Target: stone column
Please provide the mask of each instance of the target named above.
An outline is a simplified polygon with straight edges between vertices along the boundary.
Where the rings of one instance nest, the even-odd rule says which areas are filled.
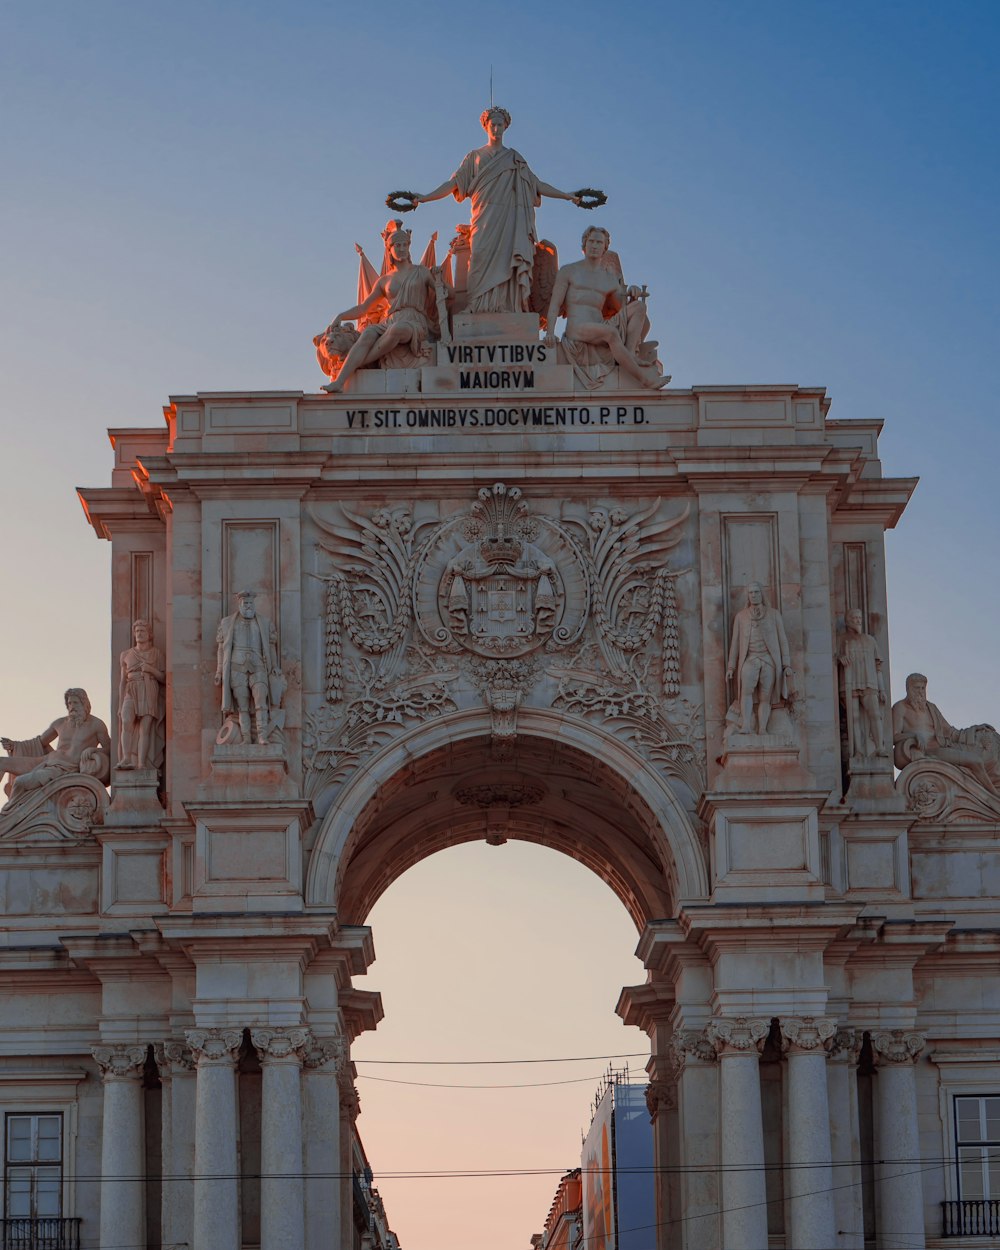
[[[829,1250],[837,1244],[837,1227],[834,1216],[832,1156],[827,1068],[827,1050],[835,1031],[834,1021],[827,1019],[781,1019],[780,1028],[786,1045],[788,1085],[787,1096],[789,1167],[786,1175],[790,1217],[789,1244],[799,1250]]]
[[[261,1250],[304,1250],[303,1120],[302,1113],[301,1072],[306,1046],[310,1039],[307,1030],[300,1028],[284,1029],[258,1028],[251,1030],[251,1040],[260,1061],[262,1070],[261,1165]]]
[[[145,1216],[145,1152],[142,1078],[147,1052],[147,1046],[102,1045],[95,1047],[92,1053],[101,1070],[103,1083],[103,1110],[101,1163],[100,1246],[143,1246],[146,1241]]]
[[[837,1244],[845,1250],[863,1250],[864,1240],[860,1138],[856,1068],[856,1048],[860,1043],[851,1030],[838,1030],[831,1041],[827,1065],[828,1099],[830,1109],[831,1153],[833,1168],[833,1192],[835,1225],[838,1232]]]
[[[675,1080],[654,1076],[647,1085],[646,1100],[652,1126],[654,1142],[656,1236],[654,1243],[657,1249],[680,1246],[672,1224],[672,1211],[677,1205],[671,1202],[670,1167],[677,1115],[677,1090]]]
[[[167,1041],[163,1047],[164,1062],[161,1066],[161,1081],[167,1073],[170,1081],[164,1081],[163,1092],[164,1141],[163,1146],[163,1246],[189,1246],[193,1244],[193,1189],[195,1141],[195,1061],[192,1052],[182,1041]],[[166,1127],[169,1122],[170,1139],[168,1144]]]
[[[195,1123],[195,1174],[193,1202],[193,1245],[201,1250],[240,1250],[239,1175],[237,1141],[238,1130],[236,1076],[237,1055],[242,1041],[242,1031],[238,1029],[197,1029],[187,1031],[186,1037],[197,1064]]]
[[[160,1146],[161,1165],[160,1196],[160,1236],[162,1245],[169,1246],[175,1242],[171,1226],[172,1210],[169,1198],[172,1170],[171,1164],[173,1151],[172,1124],[172,1066],[167,1058],[164,1044],[154,1044],[153,1051],[161,1087],[161,1123]]]
[[[717,1050],[720,1066],[720,1102],[723,1246],[728,1250],[760,1250],[768,1245],[763,1135],[758,1048],[768,1036],[770,1025],[766,1020],[739,1018],[717,1018],[710,1022],[707,1032]]]
[[[341,1172],[347,1168],[350,1160],[341,1158],[340,1093],[338,1081],[344,1069],[346,1048],[341,1038],[315,1039],[306,1051],[303,1085],[303,1111],[305,1130],[305,1250],[330,1250],[331,1231],[341,1228]]]
[[[353,1214],[353,1144],[354,1123],[360,1111],[360,1101],[358,1093],[353,1084],[352,1066],[347,1062],[339,1084],[340,1110],[340,1198],[341,1220],[341,1245],[345,1247],[353,1245],[354,1237]]]
[[[877,1093],[876,1156],[880,1162],[878,1173],[878,1240],[880,1245],[893,1246],[905,1245],[908,1250],[917,1250],[925,1245],[924,1204],[920,1163],[915,1062],[926,1041],[917,1033],[901,1030],[872,1032],[871,1039],[877,1062],[876,1087]]]
[[[677,1183],[679,1222],[669,1226],[667,1245],[692,1250],[717,1250],[720,1245],[720,1188],[718,1131],[719,1119],[719,1081],[716,1050],[703,1031],[684,1030],[674,1034],[671,1040],[672,1060],[677,1082],[678,1104],[678,1134],[681,1150],[679,1161],[683,1167]]]

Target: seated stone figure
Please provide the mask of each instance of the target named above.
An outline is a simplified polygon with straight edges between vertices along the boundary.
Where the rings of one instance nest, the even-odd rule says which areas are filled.
[[[589,388],[600,386],[615,364],[643,386],[652,389],[662,388],[670,382],[643,350],[643,340],[650,327],[639,288],[626,288],[618,265],[609,262],[610,233],[602,227],[592,226],[582,236],[583,260],[561,267],[557,275],[548,312],[546,342],[555,343],[555,322],[560,315],[567,317],[562,348],[574,367],[578,378]]]
[[[437,313],[434,276],[427,266],[413,264],[410,258],[410,233],[399,229],[388,239],[393,267],[377,281],[369,296],[359,304],[339,314],[324,334],[328,339],[344,320],[361,318],[380,302],[388,303],[388,312],[384,320],[363,330],[349,350],[336,377],[322,389],[332,393],[341,392],[358,369],[378,364],[386,368],[410,368],[429,361],[429,342],[434,332]]]
[[[0,776],[10,775],[4,790],[13,802],[57,779],[69,774],[80,773],[94,777],[106,784],[110,777],[110,739],[107,727],[103,721],[92,715],[90,701],[84,689],[72,688],[66,691],[64,699],[68,715],[56,720],[36,738],[22,741],[0,738],[3,748],[10,754],[0,757]],[[53,748],[51,744],[57,740],[58,744]]]
[[[892,712],[894,763],[899,770],[919,759],[929,757],[954,765],[969,772],[981,786],[994,796],[1000,797],[1000,737],[991,725],[982,724],[963,729],[956,729],[947,722],[937,707],[927,699],[927,679],[923,674],[913,673],[906,678],[906,697],[893,705]]]

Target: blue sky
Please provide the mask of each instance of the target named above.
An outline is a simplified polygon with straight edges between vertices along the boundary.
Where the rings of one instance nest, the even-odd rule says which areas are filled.
[[[539,230],[573,260],[583,224],[608,225],[630,280],[649,285],[654,335],[675,385],[790,381],[829,388],[835,418],[884,418],[884,471],[923,477],[909,510],[888,541],[894,698],[911,668],[929,673],[931,696],[956,725],[1000,718],[1000,590],[997,576],[998,144],[997,44],[1000,4],[963,2],[629,3],[365,6],[309,2],[7,0],[0,7],[0,511],[7,609],[0,620],[0,731],[18,736],[36,732],[56,713],[63,688],[81,683],[107,709],[109,552],[87,529],[73,487],[107,483],[111,461],[105,427],[157,424],[168,395],[203,390],[319,388],[310,338],[355,297],[355,239],[375,255],[389,190],[430,191],[478,142],[492,64],[496,99],[514,114],[508,139],[551,184],[603,187],[610,203],[592,216],[551,200],[539,211]],[[377,984],[393,983],[391,925],[412,960],[414,883],[385,926]],[[423,207],[409,220],[418,248],[435,229],[445,243],[466,213],[450,200]],[[496,1244],[537,1231],[548,1205],[545,1187]],[[416,876],[425,907],[436,890],[454,908],[456,875]],[[539,1025],[504,1042],[519,1053],[547,1047]],[[638,979],[624,946],[621,979],[608,972],[607,1007],[624,979]],[[517,1019],[516,985],[510,1003],[489,1000],[499,1019]],[[482,988],[471,966],[461,987],[467,1002]],[[583,905],[566,878],[565,906]],[[407,1250],[424,1243],[399,1226]],[[405,959],[394,985],[406,993]]]

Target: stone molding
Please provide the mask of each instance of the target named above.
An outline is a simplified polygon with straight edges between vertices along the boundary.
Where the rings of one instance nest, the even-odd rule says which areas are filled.
[[[250,1032],[251,1042],[263,1067],[272,1063],[293,1063],[301,1066],[304,1061],[306,1050],[311,1040],[309,1030],[302,1028],[253,1028]]]
[[[222,1028],[185,1030],[185,1036],[197,1066],[213,1064],[235,1066],[243,1035],[242,1029]]]
[[[663,1080],[651,1080],[648,1085],[646,1091],[646,1103],[651,1122],[655,1123],[660,1111],[672,1111],[677,1109],[677,1091],[675,1082]]]
[[[809,1053],[819,1050],[827,1053],[831,1050],[837,1030],[835,1021],[829,1018],[820,1018],[807,1017],[780,1019],[779,1024],[783,1041],[783,1049],[792,1053]]]
[[[92,1048],[92,1054],[101,1071],[102,1080],[141,1080],[147,1055],[147,1045],[117,1045],[100,1045]]]
[[[895,1029],[871,1032],[871,1041],[878,1063],[897,1064],[914,1063],[926,1044],[926,1038],[922,1034],[908,1030]]]
[[[737,1017],[712,1019],[706,1027],[706,1036],[715,1049],[719,1059],[728,1055],[738,1055],[752,1052],[759,1052],[770,1031],[771,1023],[769,1019],[758,1018]]]

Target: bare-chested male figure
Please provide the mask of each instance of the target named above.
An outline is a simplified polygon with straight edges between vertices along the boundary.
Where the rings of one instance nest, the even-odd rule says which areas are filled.
[[[410,258],[410,233],[399,229],[390,236],[388,245],[394,267],[380,277],[367,298],[360,304],[339,314],[332,324],[331,329],[343,321],[360,318],[381,300],[388,302],[389,310],[385,320],[364,330],[347,355],[338,377],[321,389],[338,394],[357,370],[401,350],[411,364],[419,357],[430,333],[429,311],[435,306],[434,275],[424,266],[413,264]],[[405,361],[400,361],[400,367],[406,367]]]
[[[0,743],[9,754],[0,758],[0,777],[8,773],[13,780],[8,782],[4,791],[15,800],[65,774],[84,773],[106,783],[109,777],[110,753],[110,739],[106,723],[91,714],[91,705],[85,690],[72,688],[65,692],[64,700],[68,715],[56,720],[36,738],[23,741],[0,738]],[[58,737],[58,745],[52,750],[51,745]]]
[[[924,756],[933,757],[965,769],[986,789],[996,795],[1000,795],[1000,768],[973,739],[978,730],[987,730],[995,734],[992,726],[985,725],[959,730],[948,723],[935,705],[927,699],[927,677],[919,673],[911,673],[906,679],[906,697],[892,706],[893,737],[896,767],[902,769],[909,763]]]
[[[610,233],[601,227],[591,226],[584,232],[582,240],[584,260],[561,267],[557,275],[548,312],[546,342],[555,343],[554,328],[559,315],[566,315],[564,343],[587,345],[606,348],[616,363],[646,387],[659,390],[671,381],[652,365],[643,365],[627,345],[617,324],[609,319],[625,307],[628,293],[620,276],[601,264],[610,242]]]

